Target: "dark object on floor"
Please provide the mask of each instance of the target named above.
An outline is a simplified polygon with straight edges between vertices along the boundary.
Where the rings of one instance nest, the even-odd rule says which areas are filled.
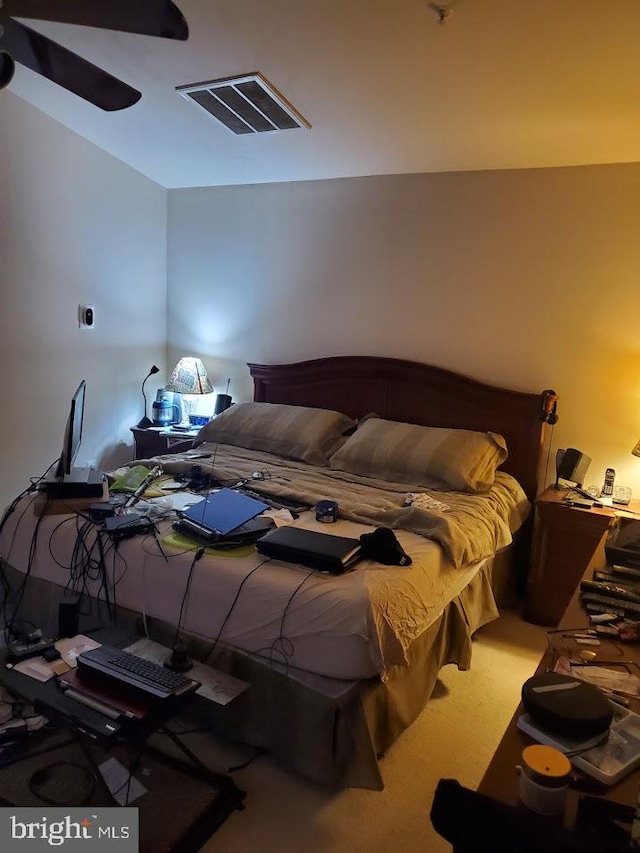
[[[360,539],[362,547],[362,557],[367,558],[386,565],[394,565],[407,566],[412,564],[412,559],[405,552],[390,528],[380,527],[371,533],[361,534]]]
[[[455,780],[441,779],[438,784],[431,809],[431,821],[435,831],[453,845],[453,853],[560,853],[621,853],[628,850],[628,835],[624,842],[568,830],[554,820],[531,812],[522,806],[510,806],[463,787]]]
[[[135,745],[120,743],[107,746],[91,739],[85,741],[84,746],[64,728],[38,731],[22,750],[14,751],[10,761],[0,761],[0,785],[6,799],[0,804],[40,808],[54,801],[68,806],[83,803],[88,807],[95,806],[112,807],[114,802],[106,793],[96,766],[114,758],[143,785],[147,792],[130,804],[139,809],[141,853],[156,853],[163,851],[174,853],[197,853],[233,812],[244,808],[244,792],[235,787],[231,779],[213,773],[210,780],[198,772],[198,768],[178,758],[179,752],[170,747],[167,737],[160,734],[151,736],[148,750],[141,752]],[[180,791],[179,808],[175,807],[176,791]],[[88,760],[86,749],[90,751],[92,761]],[[158,750],[164,754],[161,761],[158,755]]]
[[[598,797],[588,796],[582,796],[579,800],[576,818],[576,826],[581,832],[589,833],[592,837],[607,838],[613,843],[615,839],[621,849],[627,850],[629,843],[629,838],[634,816],[634,807],[628,806]]]
[[[81,806],[90,802],[96,787],[96,779],[89,765],[68,761],[55,761],[34,771],[29,780],[29,790],[40,802],[56,806]],[[64,798],[59,794],[64,790]]]

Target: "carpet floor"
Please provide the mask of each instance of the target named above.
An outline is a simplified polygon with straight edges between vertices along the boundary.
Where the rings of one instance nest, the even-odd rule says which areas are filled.
[[[203,848],[204,853],[366,853],[392,850],[396,853],[444,853],[452,848],[432,830],[429,814],[435,788],[440,778],[455,778],[468,788],[476,789],[519,701],[522,683],[534,672],[546,644],[544,629],[525,623],[515,610],[506,610],[500,618],[479,631],[475,636],[471,671],[461,672],[451,665],[443,669],[431,701],[416,722],[398,740],[380,762],[386,789],[380,792],[351,789],[337,793],[324,791],[293,777],[267,756],[256,759],[245,769],[232,774],[237,785],[248,792],[244,811],[234,812]],[[231,754],[223,759],[234,763]]]

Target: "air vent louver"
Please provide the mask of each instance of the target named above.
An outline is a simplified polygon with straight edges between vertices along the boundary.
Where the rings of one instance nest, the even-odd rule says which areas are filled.
[[[176,91],[182,96],[210,114],[237,135],[278,131],[311,126],[259,72],[249,75],[178,87]]]

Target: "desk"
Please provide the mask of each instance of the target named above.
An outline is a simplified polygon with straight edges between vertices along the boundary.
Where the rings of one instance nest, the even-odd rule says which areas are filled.
[[[199,427],[189,430],[178,431],[165,427],[151,427],[146,429],[131,427],[135,444],[135,459],[148,459],[156,456],[187,451],[193,447],[193,442],[199,431]]]
[[[617,505],[584,509],[568,505],[565,498],[572,491],[551,486],[536,499],[531,567],[527,581],[525,617],[529,622],[549,626],[557,625],[568,606],[573,592],[586,571],[593,567],[604,564],[604,543],[608,532],[618,515],[623,516],[630,511],[632,518],[640,512],[640,501],[633,500],[628,507]]]
[[[515,726],[523,710],[521,705],[514,715],[500,743],[478,788],[479,792],[505,803],[515,805],[518,801],[518,778],[515,768],[521,761],[522,749],[533,742]],[[630,806],[634,806],[640,789],[640,769],[637,769],[606,790],[603,796],[614,801]],[[560,627],[574,628],[588,625],[588,618],[580,603],[579,589],[576,589],[565,613],[560,622]],[[625,656],[640,665],[640,646],[632,644],[624,644]],[[579,792],[571,791],[567,812],[570,817],[573,813]],[[640,714],[640,698],[631,698],[630,703],[630,710]],[[550,665],[550,655],[544,654],[537,671],[543,670]],[[589,570],[584,577],[589,578],[591,573]]]
[[[55,799],[69,800],[59,805],[117,805],[98,768],[99,764],[109,758],[116,758],[125,768],[133,766],[133,774],[148,791],[130,804],[139,808],[141,849],[151,851],[173,851],[177,853],[195,853],[234,810],[243,808],[244,791],[239,790],[230,776],[210,770],[166,725],[173,715],[182,711],[185,703],[171,707],[163,704],[158,712],[138,723],[124,723],[118,734],[109,734],[108,727],[114,720],[76,702],[60,690],[53,679],[43,683],[5,667],[6,652],[0,658],[0,683],[18,697],[31,703],[37,712],[58,723],[58,730],[51,732],[41,730],[23,740],[24,749],[17,749],[8,762],[3,755],[0,759],[0,795],[17,806],[42,806],[31,786],[16,783],[16,777],[34,778],[33,774],[42,768],[41,755],[58,755],[58,759],[47,757],[48,767],[86,765],[85,774],[96,782],[83,803],[73,802],[73,780],[55,792]],[[115,645],[113,632],[96,638]],[[180,791],[179,809],[177,805],[176,791]]]

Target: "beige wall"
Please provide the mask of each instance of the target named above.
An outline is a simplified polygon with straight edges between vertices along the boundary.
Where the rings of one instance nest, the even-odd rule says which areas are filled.
[[[29,484],[29,478],[40,475],[59,455],[70,398],[82,378],[87,380],[85,431],[77,464],[93,459],[106,468],[132,458],[130,425],[142,417],[141,381],[154,361],[162,370],[156,388],[165,380],[166,358],[166,191],[55,122],[7,91],[0,92],[0,362],[3,371],[0,509]],[[76,318],[79,303],[94,303],[97,320],[94,331],[79,330]]]
[[[234,399],[249,399],[252,390],[245,361],[288,361],[342,353],[380,354],[421,360],[531,392],[553,387],[560,395],[560,420],[554,431],[552,448],[574,445],[594,458],[586,481],[600,484],[605,466],[617,467],[619,484],[631,485],[640,498],[640,461],[628,452],[640,435],[640,335],[638,325],[640,257],[640,165],[360,178],[331,181],[170,191],[167,233],[167,192],[6,92],[0,93],[0,257],[0,360],[8,376],[3,394],[7,423],[0,452],[4,475],[0,490],[1,506],[53,461],[58,453],[69,397],[82,377],[88,380],[87,419],[79,463],[94,459],[105,468],[131,457],[130,425],[141,417],[140,382],[153,362],[163,371],[148,382],[149,397],[166,379],[166,343],[169,366],[182,354],[202,354],[219,392],[231,376]],[[77,328],[77,306],[84,301],[96,304],[98,326],[91,333]]]
[[[283,362],[337,354],[387,355],[429,362],[497,384],[535,392],[552,387],[560,394],[559,415],[551,447],[577,447],[593,458],[586,483],[601,484],[605,466],[618,469],[617,483],[630,485],[640,498],[640,460],[629,454],[640,433],[640,164],[537,170],[371,177],[330,181],[169,191],[168,301],[169,361],[189,352],[203,356],[219,392],[230,375],[234,399],[250,399],[251,386],[245,361]]]

